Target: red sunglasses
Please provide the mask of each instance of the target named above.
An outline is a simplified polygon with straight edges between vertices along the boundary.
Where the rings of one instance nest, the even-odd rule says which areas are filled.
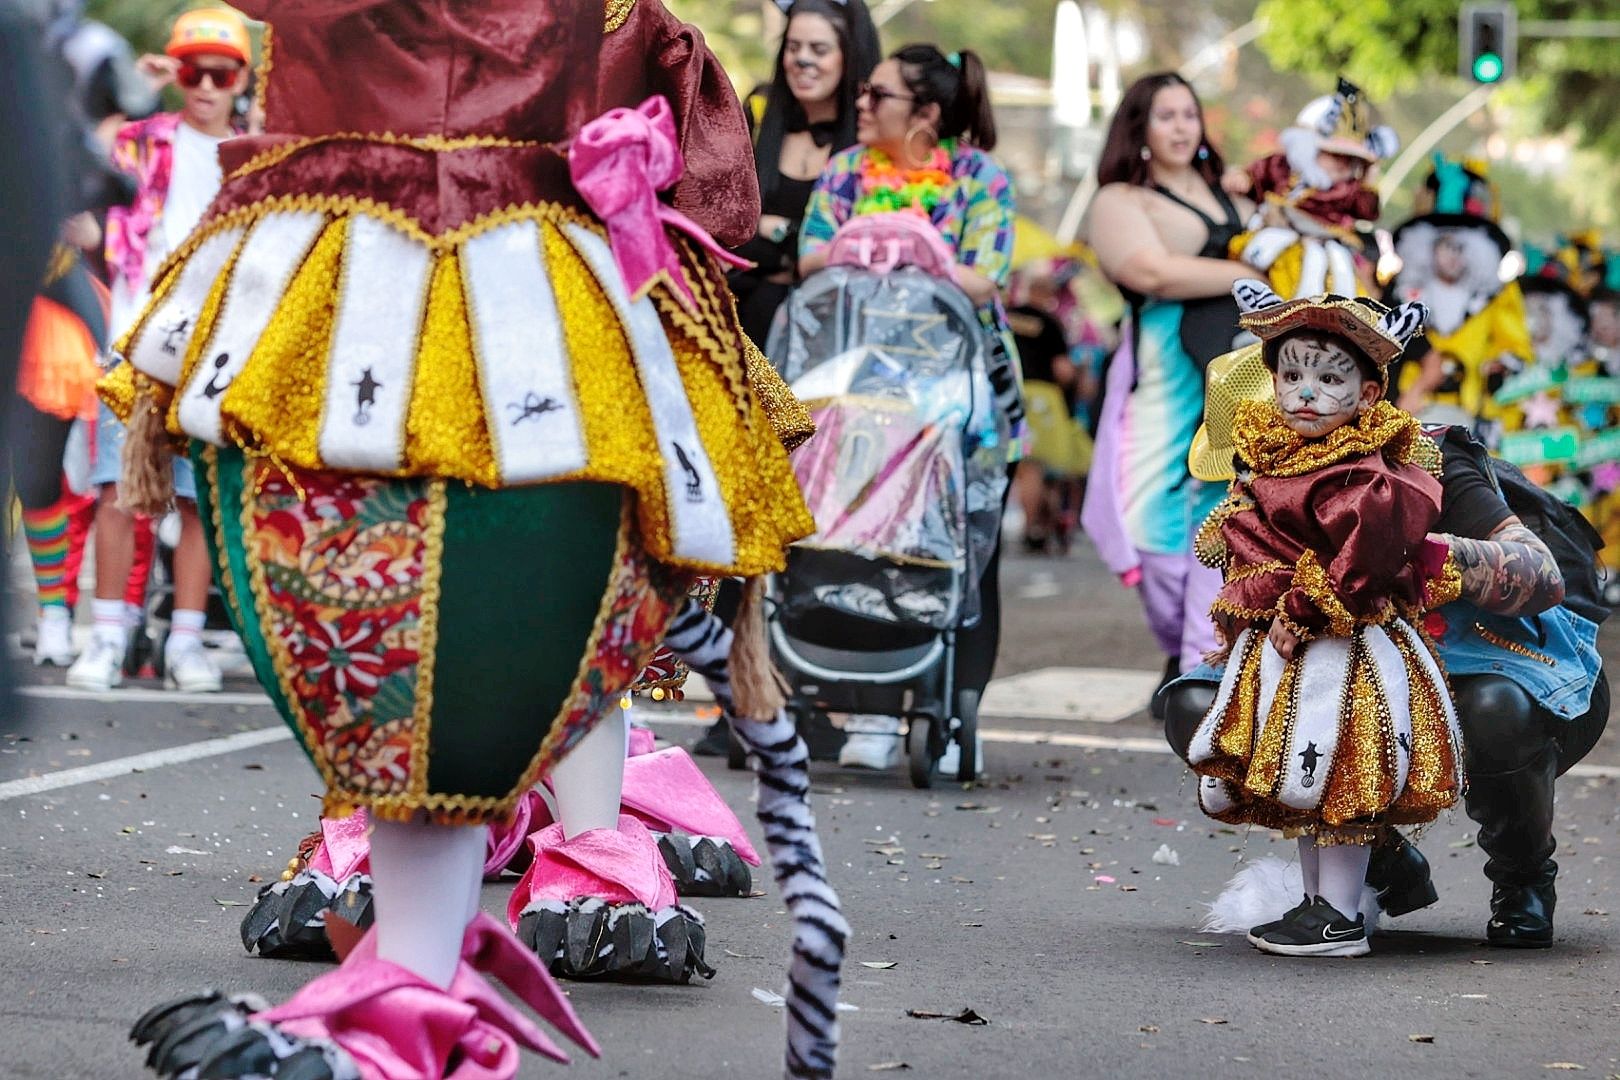
[[[230,88],[238,77],[242,69],[240,65],[227,68],[204,67],[184,62],[179,68],[176,77],[177,81],[181,86],[189,89],[199,87],[206,78],[216,89],[224,90]]]

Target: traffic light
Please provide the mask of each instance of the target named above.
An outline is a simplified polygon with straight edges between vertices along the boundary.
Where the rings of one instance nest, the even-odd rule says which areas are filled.
[[[1499,83],[1514,75],[1516,68],[1517,38],[1517,14],[1513,4],[1504,0],[1474,0],[1463,5],[1459,15],[1459,75],[1479,85],[1491,85]]]

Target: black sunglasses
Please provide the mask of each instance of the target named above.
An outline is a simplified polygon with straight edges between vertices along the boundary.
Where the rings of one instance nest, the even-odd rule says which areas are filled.
[[[915,96],[892,91],[869,82],[863,82],[857,87],[856,98],[857,102],[863,98],[870,98],[873,108],[880,107],[885,100],[916,101]]]

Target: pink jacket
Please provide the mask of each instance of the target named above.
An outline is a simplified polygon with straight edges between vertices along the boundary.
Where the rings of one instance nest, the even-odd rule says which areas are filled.
[[[181,117],[179,113],[164,113],[127,124],[119,130],[114,142],[112,158],[114,166],[137,180],[137,192],[133,205],[109,209],[106,227],[105,254],[113,285],[133,291],[141,287],[148,239],[161,216],[171,178],[174,139]]]

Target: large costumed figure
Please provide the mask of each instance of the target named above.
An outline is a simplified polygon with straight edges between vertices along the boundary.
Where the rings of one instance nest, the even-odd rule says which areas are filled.
[[[603,723],[661,641],[706,679],[760,767],[759,814],[796,931],[788,994],[788,1076],[831,1076],[837,1040],[835,1001],[846,928],[825,875],[807,799],[806,752],[786,716],[764,649],[758,580],[811,525],[761,399],[779,391],[752,385],[717,245],[739,243],[758,220],[743,112],[700,36],[652,0],[614,0],[603,6],[522,0],[248,0],[242,9],[270,24],[265,135],[224,146],[225,184],[196,232],[167,262],[102,394],[131,420],[123,494],[139,508],[165,504],[166,449],[181,439],[194,462],[220,579],[255,669],[324,779],[328,819],[367,810],[376,922],[362,936],[326,919],[342,964],[275,1009],[249,996],[191,995],[152,1009],[133,1032],[164,1075],[344,1077],[513,1077],[522,1046],[565,1061],[552,1040],[485,980],[490,975],[591,1053],[599,1051],[533,951],[476,908],[490,824],[508,821],[540,780],[553,777],[561,826],[617,821],[618,787],[590,782],[624,768],[623,726]],[[749,578],[733,630],[686,595],[698,574]]]
[[[1502,409],[1490,397],[1509,378],[1534,360],[1522,293],[1514,280],[1503,281],[1502,266],[1512,244],[1496,223],[1500,202],[1481,164],[1453,162],[1436,155],[1433,171],[1414,201],[1419,213],[1395,230],[1393,241],[1402,266],[1390,287],[1390,297],[1401,302],[1422,301],[1430,312],[1425,341],[1410,348],[1398,378],[1399,405],[1429,421],[1469,427],[1490,446],[1499,441]]]
[[[1223,186],[1232,193],[1250,195],[1258,205],[1247,231],[1231,240],[1231,254],[1267,275],[1273,289],[1283,296],[1295,298],[1331,293],[1351,296],[1368,294],[1372,275],[1359,229],[1377,221],[1381,201],[1369,175],[1376,165],[1398,151],[1399,141],[1392,128],[1374,123],[1361,89],[1340,77],[1335,94],[1313,99],[1278,137],[1282,149],[1224,177]]]

